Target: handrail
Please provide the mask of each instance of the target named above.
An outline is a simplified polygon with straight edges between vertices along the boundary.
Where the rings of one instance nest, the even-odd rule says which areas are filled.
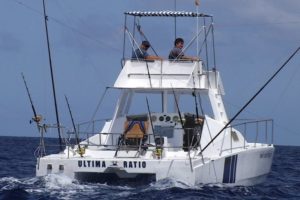
[[[221,146],[220,154],[223,152],[228,151],[232,152],[234,149],[241,148],[245,149],[251,146],[248,142],[250,141],[249,136],[254,136],[254,146],[258,146],[257,145],[262,138],[267,145],[273,144],[274,133],[273,130],[273,119],[264,119],[262,120],[252,120],[232,125],[226,129],[230,131],[230,143],[227,144],[230,146]],[[85,146],[94,147],[106,147],[102,149],[105,150],[115,149],[118,148],[118,139],[124,132],[95,132],[94,130],[89,132],[78,132],[81,139],[81,145]],[[183,130],[178,132],[174,132],[174,134],[186,134],[185,140],[186,141],[179,145],[164,144],[161,148],[168,149],[174,149],[172,150],[180,149],[192,151],[199,152],[200,146],[199,134],[195,134],[194,128],[186,128],[184,129],[176,127],[171,128],[177,130]],[[153,133],[147,133],[147,139],[143,143],[143,147],[155,148],[155,138]],[[67,148],[75,146],[76,143],[73,134],[70,130],[69,132],[65,132],[66,144]],[[233,143],[234,137],[233,132],[239,133],[243,135],[243,144],[238,145]],[[43,148],[57,146],[41,143]],[[90,137],[97,135],[98,139],[94,141],[90,141]],[[139,146],[130,144],[126,146],[129,148],[135,148]],[[94,120],[94,122],[104,121],[102,120]],[[254,134],[249,134],[252,129]],[[238,130],[242,127],[242,131]],[[105,142],[103,140],[105,137]],[[44,140],[43,138],[40,139]]]
[[[114,133],[110,132],[92,133],[93,132],[86,133],[88,132],[78,132],[78,136],[87,135],[88,137],[81,141],[80,143],[84,148],[84,146],[93,147],[107,147],[102,150],[108,149],[106,150],[113,149],[117,149],[119,145],[118,143],[119,141],[119,137],[124,133],[118,132]],[[166,140],[164,145],[160,147],[164,149],[183,149],[191,151],[199,151],[200,139],[199,141],[198,134],[196,136],[193,128],[185,128],[184,134],[185,133],[187,133],[186,142],[181,145],[174,145],[166,144]],[[143,142],[142,147],[151,147],[156,148],[155,143],[155,139],[157,136],[151,133],[147,133],[147,139]],[[71,147],[76,147],[76,143],[74,139],[74,138],[71,137],[72,132],[66,132],[69,137],[68,143],[66,146],[67,150]],[[88,134],[94,135],[98,135],[100,139],[96,141],[98,142],[93,142],[89,140],[89,136],[91,136]],[[124,147],[130,149],[139,147],[138,145],[128,144],[129,145],[124,145]],[[109,142],[107,139],[106,142],[101,141],[101,137],[102,135],[111,136],[110,139],[108,136]],[[45,144],[44,147],[52,147],[57,146],[54,144]],[[162,138],[167,136],[160,136]],[[174,128],[177,129],[183,129],[181,128]]]
[[[269,145],[273,144],[274,133],[273,124],[273,119],[261,119],[259,120],[252,120],[243,122],[236,124],[231,125],[226,128],[226,130],[230,130],[231,137],[230,138],[230,147],[226,149],[221,148],[220,153],[220,154],[225,151],[230,151],[231,153],[233,149],[239,148],[243,148],[245,149],[250,146],[248,143],[250,141],[249,137],[250,137],[249,133],[247,136],[247,134],[252,127],[252,130],[255,129],[255,138],[253,142],[254,143],[254,147],[256,147],[260,140],[260,136],[264,136],[264,140],[265,144]],[[240,127],[242,127],[244,131],[239,131],[243,136],[244,140],[243,142],[243,146],[237,146],[233,147],[232,142],[233,138],[232,133]],[[271,138],[270,140],[268,136],[271,134]],[[246,145],[246,141],[248,141],[247,143]]]

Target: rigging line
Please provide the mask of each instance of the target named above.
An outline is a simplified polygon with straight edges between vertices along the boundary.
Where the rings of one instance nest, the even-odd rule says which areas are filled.
[[[52,17],[48,17],[58,24],[60,24],[60,25],[65,27],[82,36],[90,40],[98,43],[102,48],[102,45],[104,45],[118,52],[120,52],[120,49],[115,47],[111,46],[104,42],[93,38],[91,37],[87,34],[77,30],[76,28],[70,26],[63,22],[59,21],[59,20]]]
[[[136,25],[137,29],[141,36],[142,35],[143,36],[145,40],[149,41],[145,34],[144,33],[141,29],[141,28],[140,24],[135,23],[137,24]],[[156,56],[158,56],[157,52],[156,52],[151,43],[149,44],[151,44],[150,47]]]
[[[299,71],[300,69],[299,67],[296,67],[296,71],[295,69],[293,73],[292,73],[291,77],[288,78],[288,81],[286,85],[282,91],[279,96],[279,98],[277,98],[277,102],[276,105],[273,106],[273,109],[271,109],[272,111],[272,117],[274,113],[280,104],[280,103],[284,103],[280,100],[283,99],[284,96],[286,96],[285,94],[287,93],[288,89],[290,86],[295,77]]]
[[[195,35],[185,48],[183,48],[183,49],[179,55],[175,58],[173,62],[175,62],[177,59],[178,61],[178,59],[191,45],[197,37],[197,36],[201,34],[201,32],[205,29],[203,29],[199,30],[199,31],[196,35],[196,37]]]
[[[72,17],[73,18],[68,17],[65,12],[67,8],[69,15],[75,16],[73,15],[72,14],[72,10],[70,10],[68,6],[63,6],[59,0],[56,0],[54,1],[62,14],[65,19],[65,20],[68,24],[72,24],[76,26],[76,24],[82,25],[86,24],[83,21],[78,18],[76,19]],[[97,66],[93,63],[92,59],[93,60],[89,54],[86,54],[85,57],[85,61],[90,64],[90,67],[96,72],[93,74],[99,74],[98,69],[99,66]],[[71,37],[77,41],[79,48],[85,49],[84,48],[83,42],[76,37]],[[99,76],[95,76],[99,81]],[[101,82],[102,84],[102,81]]]
[[[175,35],[174,42],[177,37],[177,18],[178,17],[174,16],[174,37]],[[177,11],[177,4],[176,0],[174,0],[174,10]]]
[[[289,21],[283,22],[283,21],[281,22],[273,22],[257,23],[251,23],[235,24],[218,24],[218,27],[221,28],[239,27],[245,26],[247,27],[256,26],[276,25],[285,24],[299,24],[300,22],[300,21]]]
[[[205,39],[204,38],[205,46],[205,50],[206,54],[205,52],[206,57],[207,71],[209,71],[209,61],[208,52],[207,37],[208,36],[207,33],[208,31],[206,29],[206,21],[204,17],[203,19],[204,29],[205,35],[204,33]]]
[[[196,20],[196,33],[200,32],[199,31],[199,15],[198,17],[199,9],[199,4],[196,0],[196,11],[197,15]],[[199,36],[197,33],[196,48],[196,55],[198,58],[198,53],[197,55],[199,48]]]
[[[87,128],[86,127],[85,132],[87,132],[87,131],[90,127],[91,125],[94,121],[97,113],[103,101],[107,91],[109,88],[110,87],[106,87],[102,95],[101,96],[100,101],[99,101],[95,110],[90,121],[89,122]]]
[[[47,47],[48,53],[48,57],[50,70],[52,86],[53,95],[55,108],[56,120],[57,124],[57,128],[59,139],[59,147],[61,152],[62,150],[62,142],[60,126],[59,116],[58,112],[58,108],[56,94],[55,85],[53,69],[51,55],[50,43],[49,38],[48,29],[47,20],[48,22],[48,17],[46,13],[46,11],[45,0],[43,0],[43,5],[44,21],[46,33]]]
[[[65,28],[66,28],[91,41],[95,42],[100,46],[101,44],[101,48],[103,45],[107,46],[112,49],[116,51],[120,52],[120,49],[117,48],[113,46],[111,46],[102,41],[98,40],[83,32],[71,26],[66,23],[63,22],[58,19],[51,16],[48,16],[48,20],[50,19],[54,22],[60,25]],[[42,12],[27,5],[22,2],[20,2],[16,0],[11,0],[14,2],[30,10],[43,16],[43,14]]]
[[[138,61],[140,61],[138,56],[137,55],[136,50],[135,52],[133,41],[137,46],[138,48],[142,55],[143,53],[140,47],[137,43],[133,35],[128,31],[127,27],[125,27],[125,30],[129,36],[130,37],[132,38],[129,39],[129,40],[132,46],[133,52],[134,52],[136,57]],[[152,84],[151,77],[149,69],[149,66],[147,60],[145,60],[146,62],[145,61],[148,77],[150,86],[152,89]],[[133,40],[131,41],[130,39],[131,39]]]
[[[123,62],[125,60],[125,56],[126,44],[126,31],[124,31],[123,36]],[[127,15],[125,15],[124,24],[124,29],[126,29],[127,23]],[[124,66],[125,65],[122,65],[122,69]]]
[[[217,67],[216,66],[216,56],[215,45],[214,30],[214,24],[213,17],[211,17],[211,21],[212,31],[211,33],[212,37],[212,41],[213,53],[213,57],[214,69],[216,72]]]
[[[235,119],[238,116],[260,93],[277,75],[296,54],[300,49],[300,47],[298,47],[293,53],[283,64],[266,82],[253,96],[236,114],[216,135],[203,149],[201,153],[219,136]]]
[[[134,16],[133,25],[133,31],[132,36],[132,40],[135,40],[135,28],[136,16]],[[132,41],[132,43],[133,43],[133,42]],[[134,46],[133,47],[134,49]]]
[[[140,61],[135,51],[134,46],[135,45],[136,45],[140,52],[143,53],[133,36],[129,31],[127,28],[128,27],[125,27],[125,31],[129,37],[129,40],[131,44],[132,49],[135,54],[136,57],[138,61]],[[132,38],[132,42],[131,40]]]
[[[205,44],[205,39],[204,39],[201,45],[200,50],[196,53],[198,53],[197,56],[201,56],[200,55],[203,49],[203,47]],[[210,30],[211,29],[213,25],[211,23],[207,31],[206,32],[205,36],[203,37],[207,38],[208,34],[209,34]]]
[[[282,125],[283,124],[279,124],[274,121],[274,126],[282,130],[284,130],[284,132],[288,132],[295,135],[298,135],[298,132],[287,127]],[[258,118],[263,118],[262,116],[255,112],[249,110],[245,110],[244,112],[250,114],[248,115],[253,115],[257,117],[255,118],[251,118],[242,119],[240,118],[235,120],[245,120],[243,121],[256,120]],[[226,103],[228,105],[235,108],[239,108],[239,106],[233,104],[225,99],[223,99]],[[288,88],[293,78],[289,78],[291,79],[288,79],[288,83],[286,87],[284,88]],[[298,67],[296,70],[296,72],[292,73],[292,77],[293,77],[298,73],[299,69]],[[275,111],[274,111],[279,104],[280,100],[278,100],[278,105],[274,106],[274,108],[270,110],[273,110],[273,114]],[[287,89],[282,90],[284,91],[281,96],[283,96]]]
[[[133,52],[134,52],[136,57],[138,61],[140,61],[134,48],[134,44],[136,45],[142,55],[143,53],[140,47],[137,43],[134,37],[135,36],[131,34],[127,28],[126,26],[125,29],[125,30],[129,36],[130,37],[129,40],[132,46]],[[152,84],[151,77],[149,69],[149,66],[147,60],[145,60],[146,67],[149,81],[150,86],[152,89]],[[130,40],[131,38],[132,40],[132,41]],[[139,29],[138,27],[137,29]]]

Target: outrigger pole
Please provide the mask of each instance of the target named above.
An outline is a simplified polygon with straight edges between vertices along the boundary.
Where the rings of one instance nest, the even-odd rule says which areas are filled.
[[[47,44],[48,52],[49,63],[51,75],[52,86],[54,101],[55,106],[55,110],[57,126],[59,141],[59,147],[61,152],[63,150],[62,145],[62,141],[60,128],[60,124],[58,112],[58,109],[56,96],[55,85],[53,71],[51,56],[50,43],[49,44],[48,26],[47,22],[48,20],[48,16],[46,15],[45,0],[43,0],[43,7],[44,21],[46,33]]]
[[[244,106],[240,109],[228,123],[218,132],[214,138],[212,138],[210,142],[204,147],[200,153],[201,155],[205,149],[223,132],[239,115],[258,95],[277,75],[288,63],[296,54],[300,49],[300,47],[298,47],[293,53],[282,65],[267,81],[253,96]]]

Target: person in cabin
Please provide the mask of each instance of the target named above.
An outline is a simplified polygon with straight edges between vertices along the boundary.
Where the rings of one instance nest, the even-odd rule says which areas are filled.
[[[150,55],[149,55],[147,51],[151,45],[150,44],[148,41],[142,41],[142,42],[139,48],[138,48],[134,51],[133,51],[132,55],[132,59],[139,60],[162,60],[164,59],[158,56]]]
[[[196,57],[192,57],[184,55],[183,50],[182,52],[184,45],[184,40],[181,38],[176,38],[175,40],[173,49],[170,51],[169,55],[169,59],[172,60],[184,60],[193,61],[197,61],[200,60]]]

